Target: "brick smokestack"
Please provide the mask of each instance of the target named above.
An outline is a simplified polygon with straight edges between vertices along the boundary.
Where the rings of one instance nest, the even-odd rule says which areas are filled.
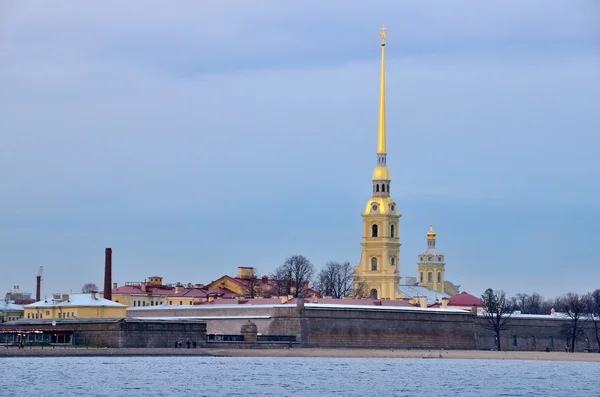
[[[104,299],[112,300],[112,248],[106,248],[105,253],[105,267],[104,290]]]
[[[39,302],[41,299],[41,275],[37,275],[39,276],[36,276],[36,302]]]

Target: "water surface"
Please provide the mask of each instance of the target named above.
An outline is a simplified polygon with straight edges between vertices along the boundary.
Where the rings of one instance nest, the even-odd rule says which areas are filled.
[[[600,363],[583,362],[495,360],[345,358],[193,357],[172,356],[168,357],[45,357],[41,358],[23,357],[0,358],[0,396],[112,396],[145,397],[161,395],[166,396],[424,396],[430,395],[445,396],[600,396]]]

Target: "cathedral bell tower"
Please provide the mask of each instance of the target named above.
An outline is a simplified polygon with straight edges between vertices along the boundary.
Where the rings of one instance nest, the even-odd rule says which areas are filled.
[[[391,180],[388,168],[386,164],[386,128],[385,105],[385,28],[380,29],[381,43],[381,59],[380,92],[377,157],[377,163],[373,173],[372,184],[372,196],[367,202],[364,213],[360,213],[363,218],[362,252],[359,265],[355,269],[355,289],[361,288],[360,284],[364,283],[371,297],[375,299],[395,299],[400,296],[398,291],[400,282],[399,263],[400,240],[399,235],[399,219],[402,214],[397,211],[397,207],[390,194],[390,184]]]
[[[445,269],[444,254],[437,249],[436,244],[436,233],[431,224],[427,235],[427,249],[419,253],[418,263],[417,261],[418,268],[419,286],[424,286],[439,293],[445,293]]]

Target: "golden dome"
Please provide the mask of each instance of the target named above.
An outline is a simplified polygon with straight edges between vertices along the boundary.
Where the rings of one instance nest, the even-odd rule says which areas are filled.
[[[433,229],[432,223],[431,225],[430,223],[430,228],[428,232],[427,233],[427,238],[430,240],[432,240],[436,238],[436,233]]]
[[[372,181],[373,180],[384,180],[389,181],[391,180],[388,167],[386,166],[378,166],[374,169]]]
[[[396,204],[391,197],[372,197],[367,203],[365,209],[364,214],[397,214],[401,215],[397,208]]]

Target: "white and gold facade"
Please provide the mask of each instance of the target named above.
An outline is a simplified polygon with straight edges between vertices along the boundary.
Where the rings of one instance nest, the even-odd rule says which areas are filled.
[[[359,265],[355,269],[355,288],[359,288],[358,283],[365,283],[371,297],[377,299],[395,299],[400,297],[399,290],[400,279],[399,266],[400,250],[399,221],[402,214],[398,211],[397,206],[390,194],[390,186],[391,178],[386,162],[387,151],[386,146],[385,84],[385,27],[380,30],[381,40],[381,63],[377,158],[377,164],[373,172],[372,185],[372,197],[368,200],[364,212],[360,214],[363,218],[362,252]]]

